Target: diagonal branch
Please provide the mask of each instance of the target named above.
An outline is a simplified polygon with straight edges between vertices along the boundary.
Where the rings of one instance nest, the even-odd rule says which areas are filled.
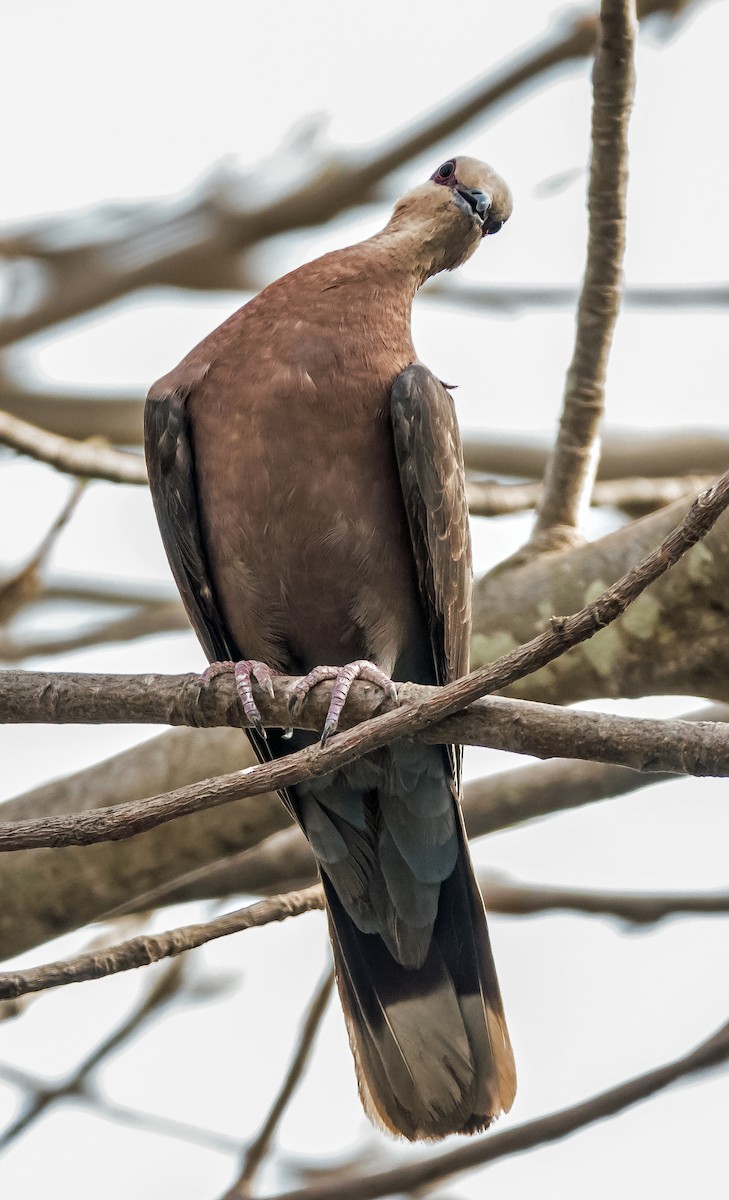
[[[68,960],[62,960],[24,971],[10,972],[0,975],[0,999],[8,999],[58,986],[101,978],[177,956],[221,937],[292,917],[323,907],[323,894],[320,886],[312,886],[306,890],[273,897],[224,915],[212,921],[188,925],[155,935],[141,935],[114,946],[84,953]]]
[[[80,442],[58,435],[4,411],[0,411],[0,444],[54,467],[58,470],[83,478],[93,478],[128,484],[147,484],[147,475],[144,459],[137,455],[120,451],[88,441]]]
[[[729,502],[729,474],[695,500],[682,522],[662,544],[595,600],[571,616],[552,619],[546,631],[487,666],[451,683],[426,699],[373,718],[364,725],[336,736],[325,746],[312,747],[230,777],[209,781],[206,785],[136,803],[115,806],[75,816],[0,825],[0,850],[91,843],[128,837],[191,812],[219,806],[238,798],[278,790],[338,769],[396,739],[415,736],[485,696],[544,666],[619,617],[650,583],[662,575],[711,528]],[[712,773],[725,753],[726,731],[720,730],[703,743],[699,760],[694,760],[696,773]],[[52,706],[55,699],[52,684],[47,685]],[[660,769],[675,769],[674,764],[660,763]]]
[[[83,1092],[88,1078],[99,1065],[137,1034],[143,1025],[176,997],[181,987],[184,961],[168,963],[165,969],[150,985],[149,989],[128,1017],[99,1044],[74,1070],[70,1077],[61,1083],[39,1088],[12,1123],[0,1135],[0,1153],[4,1150],[33,1124],[54,1104],[61,1100]]]
[[[297,1047],[281,1087],[259,1134],[247,1148],[239,1177],[233,1186],[227,1191],[223,1200],[246,1200],[251,1196],[255,1176],[268,1152],[279,1123],[301,1079],[309,1059],[315,1038],[325,1012],[334,981],[334,972],[330,967],[318,985],[313,996],[300,1032]]]
[[[686,1078],[724,1065],[729,1058],[729,1022],[691,1052],[662,1066],[602,1092],[587,1100],[508,1130],[472,1140],[468,1145],[392,1169],[362,1177],[315,1185],[267,1198],[267,1200],[377,1200],[381,1197],[413,1193],[454,1175],[561,1139],[600,1120],[610,1117]]]
[[[12,578],[0,580],[0,626],[6,623],[22,608],[40,594],[41,589],[40,574],[60,535],[71,519],[83,492],[83,484],[77,482],[57,517],[30,558]]]
[[[593,76],[592,155],[588,195],[589,223],[587,262],[578,308],[574,355],[567,374],[559,432],[547,472],[530,547],[536,552],[570,545],[576,538],[581,507],[593,482],[598,454],[607,365],[620,299],[626,225],[627,191],[628,125],[634,89],[633,50],[636,0],[601,0],[600,37]]]

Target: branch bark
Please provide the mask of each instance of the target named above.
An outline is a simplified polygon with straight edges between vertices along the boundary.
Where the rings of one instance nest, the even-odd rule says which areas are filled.
[[[209,922],[191,924],[159,934],[138,936],[117,945],[24,971],[10,972],[0,975],[0,999],[5,999],[58,986],[97,979],[174,957],[224,936],[284,919],[323,907],[323,891],[318,885],[306,890],[272,897]]]
[[[618,698],[673,694],[700,696],[722,702],[729,697],[729,644],[726,637],[729,608],[729,517],[722,518],[702,544],[689,552],[671,573],[655,583],[626,614],[586,644],[572,650],[543,670],[509,687],[508,694],[563,704],[600,697]],[[631,562],[671,528],[687,507],[683,500],[590,544],[552,555],[539,556],[513,566],[501,565],[474,584],[471,660],[474,666],[486,662],[533,635],[550,613],[569,610],[586,601],[613,579],[621,576]]]
[[[548,465],[533,533],[525,553],[558,549],[577,541],[581,511],[594,481],[605,392],[605,379],[613,332],[619,309],[626,233],[628,125],[634,90],[633,48],[635,33],[635,0],[601,0],[600,33],[593,76],[592,149],[588,195],[589,225],[587,263],[578,306],[575,348],[566,379],[563,407],[556,443]]]

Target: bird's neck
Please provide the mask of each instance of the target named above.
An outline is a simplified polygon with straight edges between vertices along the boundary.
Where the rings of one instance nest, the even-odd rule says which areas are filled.
[[[376,254],[384,269],[403,286],[410,288],[412,296],[426,280],[444,270],[448,270],[462,261],[462,247],[455,249],[450,230],[439,227],[430,220],[416,221],[410,216],[405,220],[396,212],[386,226],[366,243]]]

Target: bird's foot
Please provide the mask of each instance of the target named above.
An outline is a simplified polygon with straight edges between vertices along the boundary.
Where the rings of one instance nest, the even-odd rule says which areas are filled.
[[[335,680],[334,685],[320,744],[324,746],[329,738],[336,730],[351,686],[355,679],[363,679],[381,688],[392,701],[397,702],[397,690],[392,680],[374,664],[367,660],[357,660],[343,666],[317,666],[296,684],[289,703],[290,710],[294,716],[298,715],[309,692],[317,684],[326,680]]]
[[[270,698],[274,699],[273,676],[281,673],[256,660],[242,660],[237,662],[229,661],[213,662],[201,675],[201,682],[205,684],[221,675],[230,673],[234,675],[236,689],[244,712],[250,723],[263,738],[268,738],[263,725],[260,712],[253,696],[252,681],[253,679]]]

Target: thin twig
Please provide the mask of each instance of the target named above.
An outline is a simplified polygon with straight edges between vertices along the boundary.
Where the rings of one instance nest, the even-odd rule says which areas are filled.
[[[0,1153],[25,1131],[51,1106],[61,1100],[83,1092],[86,1081],[92,1071],[134,1036],[146,1022],[177,995],[180,989],[184,964],[183,960],[168,964],[165,970],[154,980],[143,998],[126,1020],[106,1037],[75,1069],[69,1078],[59,1084],[50,1084],[41,1088],[30,1098],[14,1121],[0,1134]]]
[[[227,1191],[223,1200],[246,1200],[251,1196],[255,1177],[268,1152],[282,1117],[301,1080],[312,1050],[315,1038],[324,1015],[334,982],[334,972],[329,968],[314,993],[301,1028],[296,1048],[280,1089],[258,1135],[246,1150],[240,1175],[234,1185]]]
[[[512,915],[530,915],[549,912],[572,912],[580,914],[614,917],[635,925],[655,924],[669,917],[692,915],[723,915],[729,913],[729,890],[704,893],[685,892],[649,893],[634,893],[544,886],[519,883],[493,873],[480,872],[479,881],[487,909],[493,912]]]
[[[655,1094],[678,1081],[725,1064],[729,1058],[729,1022],[687,1055],[600,1093],[587,1100],[508,1130],[473,1140],[467,1145],[399,1167],[363,1177],[338,1181],[333,1184],[319,1184],[270,1197],[266,1200],[371,1200],[406,1193],[430,1185],[463,1171],[470,1170],[521,1152],[552,1143],[598,1121],[614,1115]]]
[[[572,308],[579,298],[579,290],[571,285],[507,284],[470,284],[439,281],[428,283],[419,294],[422,298],[450,305],[471,309],[477,308],[505,315],[511,315],[526,311]],[[626,286],[622,299],[622,306],[645,311],[653,310],[670,311],[723,308],[729,305],[729,284],[707,284],[690,285],[638,285]]]
[[[17,573],[10,578],[0,581],[0,625],[8,622],[12,616],[28,603],[39,596],[41,589],[40,574],[61,533],[70,521],[85,487],[82,483],[76,483],[61,511],[31,557]]]
[[[216,807],[238,798],[281,789],[336,770],[400,737],[413,737],[490,693],[504,688],[555,659],[619,617],[636,598],[706,534],[729,503],[729,473],[711,489],[697,497],[678,527],[654,550],[591,603],[569,617],[553,617],[546,631],[494,662],[442,688],[425,700],[390,711],[331,739],[327,745],[311,747],[249,769],[233,777],[220,777],[201,786],[143,801],[45,821],[27,821],[0,825],[0,850],[91,843],[129,837],[193,811]],[[696,739],[695,729],[684,733],[683,749],[690,752],[677,769],[705,775],[725,770],[727,744],[726,730],[718,728],[702,740],[700,755],[691,755],[689,748]],[[673,770],[677,767],[661,758],[663,747],[653,745],[644,765]],[[50,681],[47,686],[51,711],[58,698]]]
[[[587,262],[578,308],[574,355],[567,374],[559,432],[547,471],[530,548],[535,551],[559,548],[575,541],[582,507],[594,480],[604,399],[606,369],[620,302],[626,223],[627,193],[628,124],[634,89],[633,47],[635,32],[635,0],[601,0],[599,41],[593,77],[592,150],[588,195],[589,223]]]

